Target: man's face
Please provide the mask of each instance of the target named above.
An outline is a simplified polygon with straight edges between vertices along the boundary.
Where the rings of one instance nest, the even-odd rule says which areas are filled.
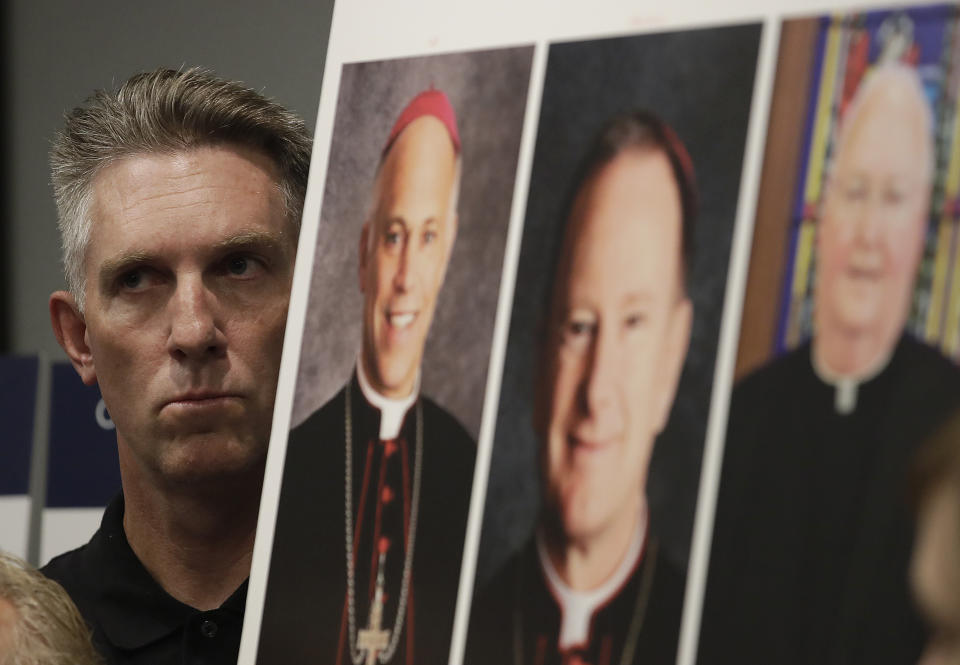
[[[610,529],[628,528],[643,498],[647,468],[654,440],[668,418],[689,338],[691,307],[681,284],[681,202],[669,163],[662,151],[627,150],[602,169],[580,190],[572,208],[554,288],[551,324],[538,388],[536,426],[545,447],[543,458],[547,502],[568,540],[588,539]]]
[[[94,180],[91,236],[85,258],[86,300],[84,340],[88,354],[73,362],[86,383],[98,383],[117,430],[121,464],[136,464],[141,471],[175,480],[227,475],[255,468],[265,460],[296,246],[295,231],[285,216],[272,161],[253,150],[223,146],[199,148],[173,154],[145,154],[128,157],[105,168]]]
[[[426,116],[413,121],[401,134],[390,149],[379,174],[374,212],[364,227],[360,243],[360,282],[364,300],[363,363],[370,382],[384,396],[397,398],[409,395],[414,386],[428,332],[456,233],[456,215],[451,206],[456,176],[456,156],[446,128],[437,118]]]
[[[919,515],[916,538],[910,573],[914,598],[931,631],[927,645],[920,663],[924,665],[956,665],[960,662],[960,560],[960,491],[953,482],[947,481],[936,488],[926,501]]]
[[[849,127],[839,150],[826,194],[818,236],[818,265],[816,300],[817,333],[838,336],[866,333],[894,342],[904,327],[923,243],[929,197],[927,151],[922,148],[930,139],[924,136],[917,105],[893,98],[886,90],[877,90],[866,100]]]

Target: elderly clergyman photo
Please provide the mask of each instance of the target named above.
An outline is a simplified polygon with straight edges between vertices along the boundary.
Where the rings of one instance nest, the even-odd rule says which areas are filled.
[[[162,69],[133,76],[114,92],[99,91],[71,113],[53,145],[51,160],[68,288],[49,297],[54,334],[85,384],[98,385],[116,428],[122,491],[106,509],[101,526],[87,545],[53,559],[42,571],[65,587],[93,632],[93,641],[108,663],[236,662],[309,159],[310,140],[301,119],[257,92],[202,71]]]
[[[932,111],[916,69],[902,62],[883,62],[870,69],[840,118],[816,228],[816,263],[812,338],[740,380],[732,396],[700,643],[700,662],[855,663],[914,663],[923,643],[923,632],[906,585],[913,523],[906,499],[907,473],[914,449],[960,398],[960,369],[938,351],[912,336],[905,328],[926,238],[935,164]]]

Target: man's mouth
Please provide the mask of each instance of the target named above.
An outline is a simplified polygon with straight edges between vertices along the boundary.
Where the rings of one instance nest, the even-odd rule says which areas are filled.
[[[165,403],[165,406],[171,406],[179,408],[194,408],[215,407],[239,398],[238,394],[215,390],[198,389],[184,392],[174,396]]]
[[[854,280],[867,281],[876,281],[880,279],[882,273],[879,269],[868,267],[849,266],[846,271],[847,277]]]
[[[416,312],[388,312],[386,318],[389,325],[393,328],[402,330],[410,326],[416,318],[417,314]]]
[[[572,434],[568,434],[567,439],[568,446],[574,450],[589,452],[599,452],[605,450],[610,447],[613,442],[613,438],[607,438],[603,439],[590,436],[579,436]]]

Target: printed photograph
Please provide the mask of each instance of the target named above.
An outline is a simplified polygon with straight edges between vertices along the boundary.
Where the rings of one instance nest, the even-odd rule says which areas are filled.
[[[919,659],[926,637],[919,611],[927,601],[909,586],[914,533],[913,468],[924,440],[960,403],[960,273],[956,255],[960,161],[957,88],[960,83],[960,33],[956,6],[928,6],[791,20],[783,24],[744,307],[734,390],[732,394],[701,629],[698,663],[913,663]]]
[[[675,658],[694,512],[761,30],[759,24],[554,44],[549,51],[483,522],[464,663],[673,663]]]
[[[259,644],[259,663],[444,663],[448,658],[483,401],[533,50],[524,47],[345,65],[342,72],[303,341]]]

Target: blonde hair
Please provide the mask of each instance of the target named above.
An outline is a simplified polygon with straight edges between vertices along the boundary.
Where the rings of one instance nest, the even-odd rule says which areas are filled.
[[[63,587],[49,579],[17,557],[0,550],[0,603],[6,602],[13,608],[14,622],[5,628],[0,625],[0,665],[102,665],[102,661],[93,647],[90,631]]]

